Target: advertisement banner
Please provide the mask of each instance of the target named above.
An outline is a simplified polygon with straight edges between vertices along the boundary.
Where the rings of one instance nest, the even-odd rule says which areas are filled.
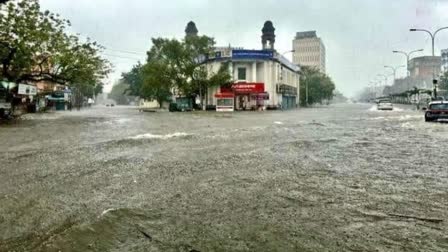
[[[264,88],[264,83],[236,83],[232,85],[232,90],[236,93],[262,93],[265,91]]]
[[[37,95],[37,87],[35,86],[24,84],[19,84],[18,90],[18,94],[23,95]]]
[[[274,55],[273,51],[269,50],[233,50],[232,53],[232,58],[235,59],[272,59]]]

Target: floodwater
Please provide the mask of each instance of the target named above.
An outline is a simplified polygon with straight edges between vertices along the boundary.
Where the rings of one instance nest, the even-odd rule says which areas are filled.
[[[0,251],[448,251],[448,123],[424,123],[423,113],[405,107],[392,111],[376,111],[371,104],[346,104],[327,107],[289,111],[222,113],[139,113],[135,108],[117,107],[98,107],[81,111],[28,115],[17,121],[0,125]]]

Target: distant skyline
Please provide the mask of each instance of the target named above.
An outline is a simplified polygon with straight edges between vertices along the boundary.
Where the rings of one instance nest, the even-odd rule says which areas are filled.
[[[280,52],[291,50],[295,33],[301,31],[315,30],[323,40],[327,50],[327,73],[335,82],[338,90],[349,96],[353,96],[379,74],[389,73],[383,65],[402,65],[406,63],[403,55],[392,54],[392,50],[410,50],[424,48],[424,53],[414,55],[431,55],[430,35],[418,32],[409,33],[409,28],[415,27],[433,30],[448,25],[448,1],[436,0],[347,0],[343,1],[325,0],[310,1],[298,0],[266,0],[256,2],[245,0],[191,0],[187,1],[119,0],[41,0],[41,7],[60,14],[72,22],[72,31],[93,39],[108,48],[103,56],[111,61],[115,67],[109,79],[106,91],[110,90],[112,83],[120,78],[121,72],[128,71],[138,60],[145,62],[146,52],[151,46],[150,38],[154,37],[183,38],[186,25],[191,20],[195,22],[200,34],[214,37],[218,46],[236,46],[254,49],[261,49],[261,29],[265,20],[272,20],[276,29],[276,49]],[[436,55],[440,55],[440,50],[448,47],[448,31],[442,31],[436,38]],[[404,77],[406,69],[401,69],[397,74]]]

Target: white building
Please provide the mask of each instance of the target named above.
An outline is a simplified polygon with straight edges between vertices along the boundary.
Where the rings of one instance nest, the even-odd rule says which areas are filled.
[[[299,91],[300,87],[299,78],[299,67],[275,51],[274,46],[275,40],[274,29],[271,22],[267,21],[264,26],[262,40],[263,50],[246,50],[239,48],[217,48],[214,55],[208,59],[207,65],[209,72],[217,72],[223,64],[227,64],[229,72],[233,79],[233,83],[217,87],[209,88],[206,99],[207,106],[216,106],[218,110],[243,110],[266,109],[275,109],[279,108],[286,109],[296,108],[299,104]]]
[[[317,37],[316,31],[308,31],[304,32],[297,32],[294,40],[293,41],[293,62],[301,66],[313,67],[324,73],[326,72],[326,49],[324,44],[321,38]]]

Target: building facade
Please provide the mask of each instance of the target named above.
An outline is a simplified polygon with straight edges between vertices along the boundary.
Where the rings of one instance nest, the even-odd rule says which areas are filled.
[[[205,103],[209,106],[216,106],[219,111],[222,102],[226,103],[230,107],[234,108],[229,110],[283,109],[289,109],[298,107],[299,103],[299,68],[276,52],[269,50],[254,50],[228,49],[228,52],[218,52],[219,57],[211,58],[207,64],[209,72],[217,72],[223,64],[227,64],[231,76],[234,81],[229,85],[209,88]],[[222,101],[225,97],[227,101]]]
[[[443,49],[445,50],[441,50],[441,69],[444,73],[447,72],[448,72],[448,49]]]
[[[293,41],[293,62],[298,65],[303,66],[312,67],[317,69],[323,73],[327,72],[326,71],[326,49],[324,44],[321,38],[317,37],[316,31],[308,31],[304,32],[297,32],[294,40]]]
[[[408,64],[408,68],[411,77],[431,77],[429,78],[437,77],[440,75],[441,69],[441,65],[442,61],[440,56],[424,56],[420,57],[416,57],[411,59]]]
[[[240,48],[216,48],[214,55],[209,57],[206,64],[209,73],[217,72],[224,64],[228,69],[233,81],[232,83],[224,84],[218,87],[212,87],[208,89],[206,100],[207,106],[213,106],[219,111],[274,109],[289,109],[298,107],[299,103],[299,72],[300,68],[295,64],[276,52],[274,46],[275,40],[274,28],[271,21],[267,21],[263,27],[262,44],[262,50],[247,50]]]

